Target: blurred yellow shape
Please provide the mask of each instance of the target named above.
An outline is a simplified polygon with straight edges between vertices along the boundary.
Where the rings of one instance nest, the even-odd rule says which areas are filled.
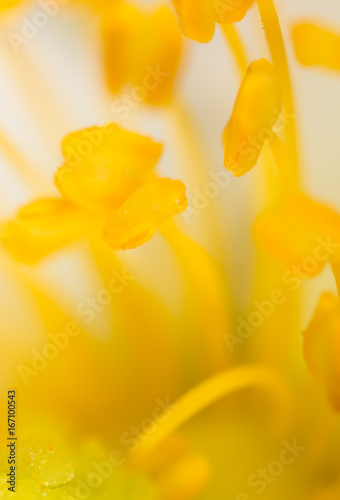
[[[109,87],[113,93],[118,93],[127,82],[133,86],[129,94],[122,97],[120,104],[128,110],[136,107],[143,101],[155,105],[168,103],[171,99],[174,81],[182,52],[182,37],[175,17],[168,7],[163,6],[150,13],[140,11],[132,5],[122,2],[118,2],[106,13],[103,24],[103,30],[105,50],[106,71]]]
[[[150,453],[146,455],[140,455],[132,453],[129,458],[129,464],[132,464],[133,468],[147,473],[156,480],[164,500],[191,500],[198,497],[201,492],[211,478],[211,468],[208,460],[204,457],[191,452],[188,442],[183,437],[178,434],[173,434]]]
[[[18,4],[21,0],[1,0],[0,3],[0,10],[4,10],[6,9],[11,8]]]
[[[185,36],[202,43],[209,42],[213,37],[215,29],[215,23],[228,24],[241,21],[245,16],[247,11],[255,1],[253,0],[179,0],[174,0],[174,5],[178,15],[181,28]]]
[[[138,246],[148,241],[154,234],[157,228],[166,218],[184,211],[188,204],[185,194],[186,189],[184,185],[181,181],[164,178],[152,182],[143,186],[128,198],[118,211],[112,212],[109,216],[104,232],[105,241],[115,250],[136,248]]]
[[[87,3],[96,11],[100,13],[104,13],[105,15],[105,11],[111,7],[113,3],[121,1],[122,0],[83,0]]]
[[[280,116],[282,104],[280,87],[274,67],[266,59],[261,59],[250,64],[239,91],[231,117],[223,133],[223,140],[225,151],[224,166],[238,178],[250,171],[256,164],[266,141],[272,137],[273,127]]]
[[[65,137],[62,143],[62,151],[65,158],[65,163],[56,173],[55,182],[61,193],[75,204],[85,210],[94,213],[100,213],[119,208],[126,198],[142,185],[150,176],[162,152],[162,145],[154,142],[150,139],[128,131],[123,130],[113,123],[103,127],[93,127],[72,133]]]
[[[21,208],[14,219],[3,225],[2,232],[2,240],[4,245],[17,260],[29,264],[33,264],[52,252],[76,239],[79,234],[81,215],[67,200],[55,198],[56,199],[44,199],[33,202],[28,205]]]
[[[185,279],[187,300],[186,307],[186,315],[191,316],[190,323],[193,329],[196,346],[196,359],[199,363],[201,373],[210,374],[219,368],[224,369],[227,355],[223,339],[221,333],[231,328],[229,321],[228,293],[221,277],[221,268],[207,251],[180,231],[176,226],[174,219],[170,219],[162,225],[162,233],[176,253]],[[199,345],[203,351],[199,355]],[[205,335],[208,330],[209,336]],[[197,310],[201,311],[199,316]]]
[[[332,406],[336,411],[340,411],[340,365],[339,361],[340,357],[340,303],[338,297],[330,293],[325,293],[321,296],[313,317],[303,335],[303,350],[305,359],[309,370],[312,376],[322,381],[326,388],[328,397]]]
[[[311,497],[311,500],[338,500],[340,495],[340,484],[339,480],[336,480],[335,482],[321,492],[317,493]]]
[[[211,476],[211,471],[207,462],[203,457],[197,456],[190,456],[184,458],[164,474],[160,477],[160,490],[164,492],[164,500],[191,500],[197,498],[208,481]]]
[[[340,32],[334,32],[329,29],[310,23],[302,23],[294,26],[292,34],[295,47],[296,55],[300,63],[306,66],[321,66],[332,69],[340,70]]]
[[[338,251],[340,244],[340,215],[327,206],[317,202],[302,194],[298,193],[283,197],[275,204],[266,209],[257,219],[254,226],[254,236],[260,247],[279,261],[286,267],[292,268],[294,265],[297,272],[303,264],[303,271],[299,270],[301,277],[312,277],[318,274],[324,267],[327,261],[337,259]]]

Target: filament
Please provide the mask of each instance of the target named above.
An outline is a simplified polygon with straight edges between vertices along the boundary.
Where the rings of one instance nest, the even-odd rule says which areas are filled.
[[[35,165],[20,151],[3,130],[0,129],[0,147],[2,151],[27,185],[35,191],[41,191],[44,189],[51,189],[51,185],[43,175],[39,173]]]
[[[276,69],[282,88],[284,105],[285,107],[283,111],[286,115],[288,122],[286,126],[286,137],[291,159],[286,166],[290,171],[290,180],[293,187],[298,187],[298,159],[295,116],[295,109],[290,74],[286,52],[280,24],[273,0],[257,0],[258,7],[261,15],[266,36],[274,65]]]
[[[246,365],[229,369],[203,382],[195,387],[178,399],[174,406],[172,413],[164,421],[160,423],[155,433],[150,436],[142,445],[142,452],[149,452],[170,436],[182,426],[200,412],[215,402],[228,395],[246,388],[255,387],[259,387],[269,391],[277,401],[277,419],[282,426],[283,422],[287,426],[287,417],[292,408],[292,404],[289,392],[286,385],[276,372],[269,368],[259,365]]]
[[[241,39],[234,25],[232,24],[221,25],[222,30],[225,37],[230,47],[231,48],[239,70],[242,76],[245,74],[247,67],[247,57],[245,49]]]

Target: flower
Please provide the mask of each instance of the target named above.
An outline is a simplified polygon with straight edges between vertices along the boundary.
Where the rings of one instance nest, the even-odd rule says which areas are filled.
[[[105,53],[105,62],[108,85],[112,93],[117,93],[122,90],[125,84],[130,84],[132,88],[130,95],[126,96],[127,101],[130,97],[136,103],[144,101],[150,104],[156,105],[169,103],[172,97],[174,82],[179,64],[182,50],[182,38],[175,18],[170,9],[164,5],[151,13],[144,13],[132,5],[124,2],[117,2],[105,14],[103,22],[103,30]]]
[[[26,125],[21,138],[0,128],[3,217],[7,221],[0,230],[6,252],[1,252],[0,409],[0,466],[0,499],[13,498],[8,488],[8,437],[14,426],[8,415],[8,397],[17,411],[17,497],[26,500],[120,500],[205,500],[210,498],[297,500],[329,500],[340,497],[339,348],[340,214],[326,202],[317,202],[307,191],[300,178],[300,152],[290,65],[274,0],[256,0],[262,23],[271,58],[253,61],[246,72],[249,59],[240,32],[232,25],[223,25],[224,40],[216,38],[212,47],[195,47],[210,100],[192,113],[176,98],[197,95],[197,78],[189,78],[179,96],[174,83],[180,53],[181,35],[170,10],[164,6],[150,14],[124,2],[104,0],[83,11],[77,21],[77,2],[54,19],[54,36],[36,36],[34,54],[49,50],[49,40],[54,39],[48,67],[54,69],[58,33],[72,14],[71,32],[99,45],[101,33],[95,29],[103,21],[109,80],[115,93],[121,93],[114,103],[132,104],[128,127],[156,130],[166,148],[162,177],[155,172],[162,153],[162,144],[113,124],[82,129],[66,136],[62,143],[63,161],[54,178],[59,194],[46,189],[39,168],[51,161],[51,149],[72,123],[92,123],[94,110],[82,105],[83,116],[75,116],[73,105],[59,113],[63,99],[58,77],[49,90],[41,66],[28,73],[26,53],[4,52],[10,70],[25,77],[16,79],[33,111],[32,127],[41,125],[33,163],[21,149],[35,137]],[[207,40],[218,21],[233,22],[243,16],[251,1],[176,2],[180,20],[195,38]],[[225,49],[217,44],[227,41],[244,79],[234,103],[223,84],[221,96],[203,57],[215,52],[218,79]],[[234,109],[224,134],[225,167],[240,177],[259,164],[244,180],[232,180],[225,168],[220,168],[222,147],[218,132],[221,102]],[[79,82],[85,95],[93,66],[88,61],[95,52],[87,44],[85,77]],[[67,35],[68,58],[58,57],[58,68],[67,59],[66,78],[73,76],[71,40]],[[23,187],[13,198],[7,178]],[[102,95],[87,95],[94,104],[108,96],[105,88]],[[169,105],[155,109],[135,104],[142,102]],[[191,217],[171,217],[182,212],[189,203]],[[18,210],[8,221],[9,199]],[[46,19],[41,13],[32,13],[32,23]],[[250,240],[250,226],[254,220],[255,246]],[[28,268],[17,263],[34,264],[49,256],[42,264]],[[190,194],[187,202],[184,183],[170,177],[183,178]],[[320,299],[315,311],[310,291]],[[14,111],[7,122],[17,125]],[[334,183],[337,177],[329,171],[326,176]],[[201,125],[208,127],[201,139],[199,132]],[[159,230],[159,237],[142,247]],[[74,60],[81,61],[78,45]],[[205,145],[212,156],[205,159]],[[125,254],[119,249],[136,249]],[[49,22],[43,30],[49,35]]]
[[[240,0],[236,2],[228,0],[174,0],[174,5],[177,12],[182,30],[185,36],[202,43],[209,42],[213,37],[215,29],[215,23],[228,24],[238,22],[242,20],[248,10],[253,4],[255,0]]]
[[[296,55],[299,62],[305,66],[319,66],[331,69],[340,70],[340,34],[333,30],[314,24],[306,22],[297,24],[293,27],[292,32]]]
[[[265,58],[252,63],[248,68],[237,97],[231,117],[223,133],[223,142],[225,151],[224,166],[237,177],[244,175],[252,169],[256,164],[266,141],[272,137],[272,130],[280,114],[282,105],[280,87],[274,68]]]

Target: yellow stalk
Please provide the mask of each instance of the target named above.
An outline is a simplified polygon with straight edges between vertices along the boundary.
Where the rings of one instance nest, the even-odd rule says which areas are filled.
[[[247,67],[247,62],[248,58],[244,47],[240,37],[234,25],[232,24],[227,24],[225,25],[221,25],[222,30],[227,42],[232,50],[235,59],[239,70],[242,76],[245,74]]]
[[[41,174],[33,163],[20,151],[3,130],[0,129],[0,148],[9,161],[15,168],[18,173],[27,184],[30,187],[37,192],[41,191],[42,192],[47,189],[50,190],[52,184],[49,183],[45,177]]]
[[[171,113],[172,125],[175,132],[176,143],[182,156],[181,162],[187,169],[190,186],[202,192],[207,184],[212,182],[209,172],[215,172],[216,166],[210,164],[209,160],[202,144],[202,140],[196,126],[194,119],[191,114],[181,102],[174,102],[171,106]],[[204,241],[211,245],[211,250],[215,257],[225,258],[225,251],[223,256],[223,243],[221,240],[222,227],[219,231],[219,227],[220,216],[216,209],[217,200],[209,200],[208,206],[202,209],[198,215],[192,218],[197,218],[204,234]]]
[[[227,306],[230,302],[228,297],[221,270],[218,264],[203,248],[186,236],[177,228],[172,220],[168,220],[162,227],[162,233],[175,251],[180,263],[186,281],[187,293],[187,305],[191,316],[189,332],[194,335],[191,346],[196,345],[195,349],[201,371],[210,374],[226,367],[227,350],[223,340],[223,335],[229,328],[229,311]]]
[[[295,116],[295,109],[290,74],[286,52],[280,24],[273,0],[257,0],[258,6],[262,19],[266,36],[274,65],[276,69],[282,88],[284,107],[283,111],[286,115],[288,122],[286,129],[286,135],[287,145],[289,149],[290,156],[290,160],[286,168],[291,170],[289,177],[293,187],[298,187],[299,180],[298,175],[298,157],[296,131]]]
[[[337,289],[338,296],[340,297],[340,261],[338,253],[336,256],[330,259],[330,262],[332,271],[335,281]]]
[[[177,338],[173,333],[179,329],[176,321],[156,295],[139,285],[138,277],[131,274],[128,268],[123,265],[116,253],[106,245],[98,231],[98,235],[92,235],[90,242],[90,250],[94,263],[100,274],[104,283],[108,284],[114,275],[113,270],[125,277],[124,288],[120,293],[115,294],[110,305],[115,320],[116,330],[110,342],[114,344],[122,337],[125,348],[129,354],[130,360],[134,367],[133,373],[128,377],[130,383],[138,381],[143,387],[148,387],[148,391],[144,392],[144,401],[139,403],[141,412],[146,409],[156,397],[164,397],[178,390],[177,383],[178,375],[176,371],[178,361]],[[121,357],[122,373],[126,370],[126,358]],[[120,390],[127,392],[128,380]],[[126,423],[122,422],[122,432]],[[158,376],[154,377],[155,372]]]
[[[62,99],[56,96],[51,88],[49,82],[35,63],[30,53],[29,47],[22,47],[16,54],[9,43],[2,44],[0,54],[7,65],[15,83],[16,81],[24,98],[31,115],[32,126],[36,126],[41,138],[40,147],[44,147],[47,151],[54,147],[62,134],[67,132],[70,120],[69,114],[63,105]],[[2,31],[10,31],[5,24]]]
[[[290,158],[288,149],[285,143],[274,133],[269,142],[270,149],[278,172],[281,181],[280,186],[284,190],[288,191],[295,188],[294,184],[294,180],[292,177],[292,170],[289,168]]]
[[[269,368],[259,365],[245,365],[224,371],[214,376],[195,387],[178,399],[174,405],[173,412],[166,417],[159,425],[157,429],[142,445],[142,452],[147,453],[151,451],[175,432],[188,421],[209,406],[226,396],[242,389],[259,387],[268,391],[272,394],[277,402],[277,418],[276,423],[287,426],[292,408],[291,396],[284,381],[279,377],[277,373]]]

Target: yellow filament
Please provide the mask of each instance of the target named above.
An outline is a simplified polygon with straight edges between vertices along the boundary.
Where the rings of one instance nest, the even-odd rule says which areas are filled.
[[[232,51],[237,64],[240,75],[242,79],[246,72],[249,59],[241,39],[234,25],[230,24],[231,25],[221,25],[222,30],[227,41]],[[292,183],[289,175],[290,170],[287,165],[289,158],[285,144],[274,134],[273,138],[270,142],[270,146],[273,157],[280,176],[283,182],[282,183],[283,187],[287,187]],[[272,163],[267,153],[265,152],[264,162],[267,168],[268,175],[270,175]],[[269,183],[272,187],[273,185],[272,179],[270,176]],[[270,193],[274,190],[270,189]]]
[[[200,135],[193,118],[191,110],[188,110],[185,105],[180,102],[172,103],[172,118],[174,118],[174,124],[175,128],[178,132],[176,138],[179,142],[181,152],[184,152],[186,162],[191,168],[190,174],[195,176],[194,180],[197,182],[201,182],[206,179],[210,168],[210,165],[206,153],[203,149]]]
[[[299,186],[298,159],[295,117],[295,108],[289,69],[284,42],[279,21],[273,0],[257,0],[274,66],[275,66],[282,90],[283,98],[283,109],[284,119],[288,121],[285,127],[285,143],[275,135],[268,143],[281,181],[278,186],[282,193],[274,189],[277,184],[270,174],[268,156],[266,157],[267,171],[268,197],[271,202],[275,202],[278,195],[291,190],[297,190]],[[287,360],[287,356],[291,359],[292,354],[295,350],[298,332],[297,313],[300,301],[299,291],[296,291],[284,307],[284,311],[280,313],[277,320],[275,315],[271,320],[262,327],[255,348],[262,359],[276,366],[282,366]],[[254,298],[273,289],[282,275],[282,268],[276,264],[268,275],[267,283],[263,279],[263,264],[265,258],[261,251],[258,255],[259,272],[256,282]],[[280,328],[280,322],[284,316],[292,319],[288,329]],[[272,335],[267,334],[276,327],[278,335],[274,340]]]
[[[162,233],[175,251],[186,279],[186,285],[188,289],[187,295],[191,298],[191,303],[194,308],[194,315],[200,325],[200,331],[204,331],[204,338],[195,340],[203,342],[204,350],[203,357],[208,369],[208,373],[222,369],[226,366],[226,351],[222,335],[229,327],[227,305],[230,301],[221,275],[221,270],[215,261],[203,248],[186,236],[176,227],[176,226],[171,219],[161,225]]]
[[[294,184],[294,180],[291,179],[291,170],[288,166],[289,160],[289,156],[286,145],[283,142],[275,133],[273,137],[269,142],[271,151],[284,188],[287,188]],[[241,39],[234,25],[230,24],[231,25],[221,25],[222,30],[227,41],[231,48],[238,67],[239,72],[242,78],[246,72],[248,57]],[[265,154],[265,163],[267,167],[271,167],[271,162],[267,154]],[[271,168],[268,168],[268,175],[270,175]],[[271,179],[269,183],[273,186]]]
[[[138,382],[147,386],[152,383],[149,393],[166,390],[168,395],[172,393],[177,382],[177,362],[176,341],[173,334],[176,324],[171,316],[159,298],[151,292],[149,292],[139,284],[137,276],[133,276],[129,269],[105,243],[101,237],[94,235],[90,241],[91,254],[95,265],[99,272],[104,283],[109,283],[112,278],[112,270],[120,271],[123,276],[128,276],[126,287],[122,292],[116,295],[110,307],[117,323],[123,322],[124,345],[128,346],[132,362],[135,367],[135,372],[139,374]],[[150,379],[155,370],[160,376],[156,379]],[[122,370],[125,370],[126,360],[121,357]],[[139,335],[141,323],[144,325],[143,334]],[[123,428],[127,424],[122,421]],[[130,380],[134,380],[132,374]],[[149,367],[145,371],[145,366]],[[122,386],[122,391],[126,390]]]
[[[211,182],[209,172],[214,170],[214,166],[211,165],[203,146],[199,131],[196,126],[193,115],[182,103],[178,102],[171,105],[171,117],[176,137],[175,137],[177,146],[183,157],[182,161],[184,166],[188,166],[188,173],[190,184],[199,190],[203,190],[207,183]],[[215,257],[225,258],[225,253],[222,255],[223,244],[220,231],[216,227],[220,219],[220,215],[217,211],[214,199],[199,215],[200,224],[204,232],[204,239],[211,244],[211,249]],[[223,227],[224,232],[227,230]],[[186,185],[189,183],[184,181]]]
[[[36,191],[50,190],[52,186],[42,174],[40,174],[35,166],[13,143],[3,130],[0,129],[0,147],[2,151],[22,178],[28,185],[30,187]]]
[[[290,169],[290,174],[289,178],[293,187],[298,187],[299,180],[298,175],[298,159],[295,118],[295,109],[290,74],[286,52],[280,24],[273,0],[257,0],[258,7],[261,15],[269,47],[272,57],[273,63],[275,67],[282,87],[284,106],[284,111],[287,115],[288,123],[286,127],[286,133],[287,143],[290,153],[290,161],[286,167]]]
[[[279,175],[282,182],[280,185],[283,189],[287,190],[294,189],[294,184],[293,180],[291,176],[291,170],[289,167],[289,160],[290,162],[289,153],[286,144],[274,133],[272,137],[269,142],[270,149],[277,169]]]
[[[220,399],[230,394],[243,389],[253,387],[258,387],[263,388],[272,393],[278,403],[277,412],[278,429],[284,424],[286,426],[289,420],[288,416],[291,410],[292,406],[291,396],[286,385],[276,372],[267,367],[259,365],[247,365],[229,369],[207,380],[195,387],[178,399],[174,406],[173,412],[161,423],[154,434],[150,435],[149,439],[144,442],[142,446],[142,452],[149,452],[156,447],[187,422],[201,411]]]
[[[334,437],[337,433],[338,421],[338,415],[329,407],[325,412],[325,408],[319,408],[318,415],[317,424],[314,428],[316,432],[313,432],[314,439],[310,444],[306,458],[311,467],[316,468],[321,467],[329,454],[331,448],[334,441]]]
[[[235,28],[234,24],[226,24],[221,26],[222,30],[225,37],[232,50],[234,56],[237,63],[237,65],[242,77],[246,73],[247,65],[247,57],[244,46],[238,33],[236,28]]]
[[[14,81],[21,85],[20,91],[30,112],[32,121],[39,131],[41,142],[40,147],[45,146],[47,151],[55,146],[56,137],[66,132],[69,127],[70,119],[70,115],[63,105],[61,98],[55,95],[48,79],[41,73],[27,48],[14,52],[9,42],[1,45],[0,54],[7,65],[13,76]],[[3,36],[11,30],[4,24],[3,24]]]
[[[340,260],[338,255],[334,258],[330,258],[330,262],[332,271],[335,281],[339,298],[340,298]]]
[[[38,128],[41,139],[40,147],[45,146],[46,150],[55,146],[55,138],[62,130],[66,129],[69,119],[68,114],[63,106],[60,105],[60,99],[53,94],[43,76],[39,74],[26,48],[17,53],[13,51],[10,44],[6,43],[1,46],[1,56],[7,65],[13,76],[15,81],[22,85],[20,89],[30,112],[32,121]],[[18,172],[36,193],[48,190],[50,192],[53,187],[52,182],[50,184],[43,174],[39,174],[35,167],[12,143],[3,131],[0,131],[0,147],[9,159]],[[6,31],[11,31],[5,24],[2,28]]]

